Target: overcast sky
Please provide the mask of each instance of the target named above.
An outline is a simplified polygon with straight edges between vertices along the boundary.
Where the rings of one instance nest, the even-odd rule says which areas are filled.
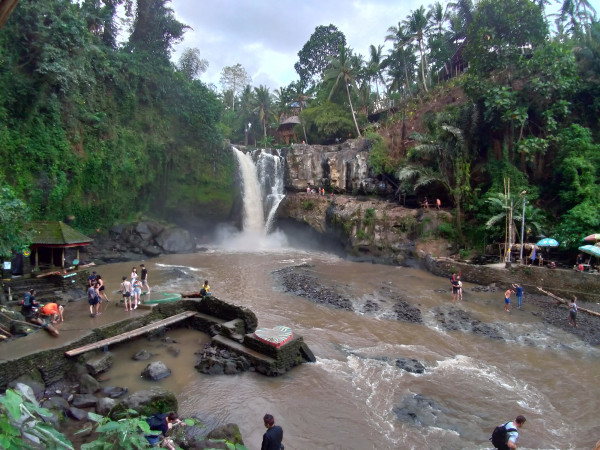
[[[205,83],[214,83],[220,90],[219,79],[222,68],[240,63],[251,77],[253,86],[266,85],[272,90],[285,86],[298,78],[293,66],[298,59],[297,54],[308,40],[317,26],[333,24],[346,36],[347,45],[368,58],[370,43],[376,46],[384,43],[388,28],[405,19],[411,10],[419,8],[421,4],[428,5],[417,0],[295,0],[172,0],[169,6],[174,10],[177,19],[193,28],[186,32],[183,43],[177,45],[172,59],[177,62],[182,51],[186,48],[198,48],[202,58],[208,60],[210,68],[199,78]]]

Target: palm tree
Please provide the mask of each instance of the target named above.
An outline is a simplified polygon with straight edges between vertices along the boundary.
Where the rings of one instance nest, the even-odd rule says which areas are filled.
[[[395,86],[396,90],[400,91],[399,74],[401,70],[404,74],[405,84],[405,93],[410,92],[409,71],[409,66],[408,62],[411,58],[412,52],[410,41],[410,37],[405,28],[400,22],[397,27],[393,26],[388,28],[388,34],[385,38],[386,41],[393,41],[393,48],[385,61],[385,66],[389,68],[388,72],[392,77],[392,90]],[[410,69],[411,75],[413,72],[412,67]]]
[[[298,80],[298,81],[290,83],[290,93],[293,99],[298,103],[300,112],[298,117],[300,118],[304,136],[304,142],[308,144],[308,141],[304,122],[302,121],[302,117],[301,115],[302,111],[310,97],[304,93],[302,81]]]
[[[358,137],[362,136],[359,129],[350,94],[349,85],[351,84],[358,92],[358,87],[356,81],[356,76],[360,68],[355,65],[361,60],[352,55],[352,51],[343,46],[339,46],[339,53],[337,57],[331,58],[329,66],[325,73],[325,80],[328,81],[335,80],[335,81],[328,97],[329,101],[337,89],[339,85],[340,80],[344,83],[352,115],[355,125],[357,131]]]
[[[263,85],[254,88],[255,94],[253,104],[254,107],[253,112],[258,115],[259,120],[262,125],[263,129],[263,136],[266,140],[267,135],[266,132],[266,125],[268,117],[272,112],[271,109],[271,96],[269,92],[269,88]]]
[[[417,41],[421,59],[421,74],[423,86],[425,91],[428,91],[425,75],[427,63],[423,46],[425,38],[425,34],[427,31],[429,26],[429,22],[428,18],[429,14],[425,12],[425,8],[422,6],[418,9],[412,12],[404,22],[404,23],[411,38]]]
[[[370,45],[369,49],[370,57],[367,66],[366,70],[369,81],[374,81],[376,86],[377,98],[379,101],[380,97],[378,85],[380,81],[384,86],[385,84],[383,77],[383,70],[386,66],[386,63],[384,59],[382,59],[382,53],[383,45],[378,45],[377,48],[373,45]]]

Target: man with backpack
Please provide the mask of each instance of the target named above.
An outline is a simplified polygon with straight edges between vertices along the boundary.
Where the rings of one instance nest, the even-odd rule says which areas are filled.
[[[490,439],[495,448],[502,450],[517,449],[516,441],[518,437],[518,430],[524,425],[526,418],[522,415],[518,415],[513,422],[506,422],[505,424],[497,426],[494,430]]]
[[[21,312],[25,317],[27,321],[32,318],[36,310],[33,308],[39,307],[40,303],[35,300],[36,290],[32,289],[24,294],[24,298],[22,302]]]

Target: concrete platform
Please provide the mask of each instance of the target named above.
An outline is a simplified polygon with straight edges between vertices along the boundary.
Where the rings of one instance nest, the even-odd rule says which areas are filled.
[[[91,318],[87,301],[82,300],[64,305],[64,322],[58,322],[55,326],[60,333],[59,337],[53,337],[42,329],[26,336],[5,341],[0,343],[0,362],[16,360],[43,350],[49,350],[62,348],[78,341],[88,335],[94,334],[94,330],[102,327],[135,318],[140,318],[150,313],[152,309],[151,305],[141,305],[135,311],[126,312],[123,305],[119,305],[117,301],[102,302],[100,309],[101,315]]]

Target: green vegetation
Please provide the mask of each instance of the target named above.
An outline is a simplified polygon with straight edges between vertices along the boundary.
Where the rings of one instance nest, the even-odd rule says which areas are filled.
[[[0,156],[5,163],[0,169],[0,205],[13,205],[0,219],[1,252],[20,249],[29,239],[17,232],[25,219],[62,219],[69,214],[75,216],[75,226],[84,232],[127,219],[142,211],[164,216],[201,210],[204,217],[225,218],[233,203],[233,157],[223,144],[224,140],[263,147],[281,145],[276,131],[280,123],[291,115],[300,117],[292,138],[312,144],[331,144],[364,134],[370,149],[369,164],[373,175],[397,185],[399,194],[442,199],[453,211],[454,236],[461,246],[477,248],[505,234],[500,219],[507,216],[506,205],[518,208],[524,197],[529,231],[551,235],[567,246],[576,247],[581,237],[600,230],[600,156],[600,23],[590,2],[563,1],[559,14],[550,16],[543,3],[529,0],[458,1],[444,6],[439,2],[413,9],[406,17],[391,18],[385,39],[392,46],[386,55],[381,42],[370,46],[367,58],[355,52],[335,25],[318,26],[298,54],[296,80],[271,92],[267,86],[254,86],[241,63],[222,68],[220,92],[196,79],[210,63],[200,58],[199,49],[186,49],[176,65],[170,61],[172,46],[181,40],[188,27],[176,19],[166,0],[118,0],[111,2],[56,0],[22,0],[0,32]],[[117,6],[124,6],[132,33],[124,43],[117,44]],[[377,124],[367,125],[376,114],[381,114]],[[502,186],[510,178],[509,192]]]
[[[229,152],[223,152],[222,140],[217,126],[223,107],[216,95],[201,82],[193,78],[193,68],[186,64],[182,73],[169,62],[171,45],[180,40],[186,27],[178,22],[163,1],[131,18],[134,29],[126,46],[117,47],[111,34],[117,20],[112,3],[83,2],[79,4],[66,0],[22,0],[0,32],[0,156],[4,162],[0,175],[29,209],[33,219],[63,219],[67,215],[75,215],[75,226],[85,231],[108,226],[116,220],[123,220],[139,211],[163,212],[196,209],[215,200],[231,203],[233,160]]]
[[[75,449],[73,445],[64,435],[53,427],[48,419],[52,417],[53,413],[47,409],[40,407],[36,399],[13,389],[7,389],[4,395],[0,396],[0,448],[7,450],[20,450],[25,448],[66,449]],[[123,418],[115,420],[90,412],[87,417],[95,424],[81,430],[76,434],[93,431],[96,435],[93,441],[81,444],[81,450],[106,450],[115,448],[129,450],[151,448],[144,435],[150,434],[150,428],[144,417],[139,415],[136,410],[128,410],[123,413]],[[222,439],[215,439],[210,442],[225,444],[230,450],[248,450],[245,446]],[[170,432],[170,436],[176,438],[184,438],[184,427],[174,427]],[[193,419],[185,419],[185,425],[190,426],[202,424]]]

